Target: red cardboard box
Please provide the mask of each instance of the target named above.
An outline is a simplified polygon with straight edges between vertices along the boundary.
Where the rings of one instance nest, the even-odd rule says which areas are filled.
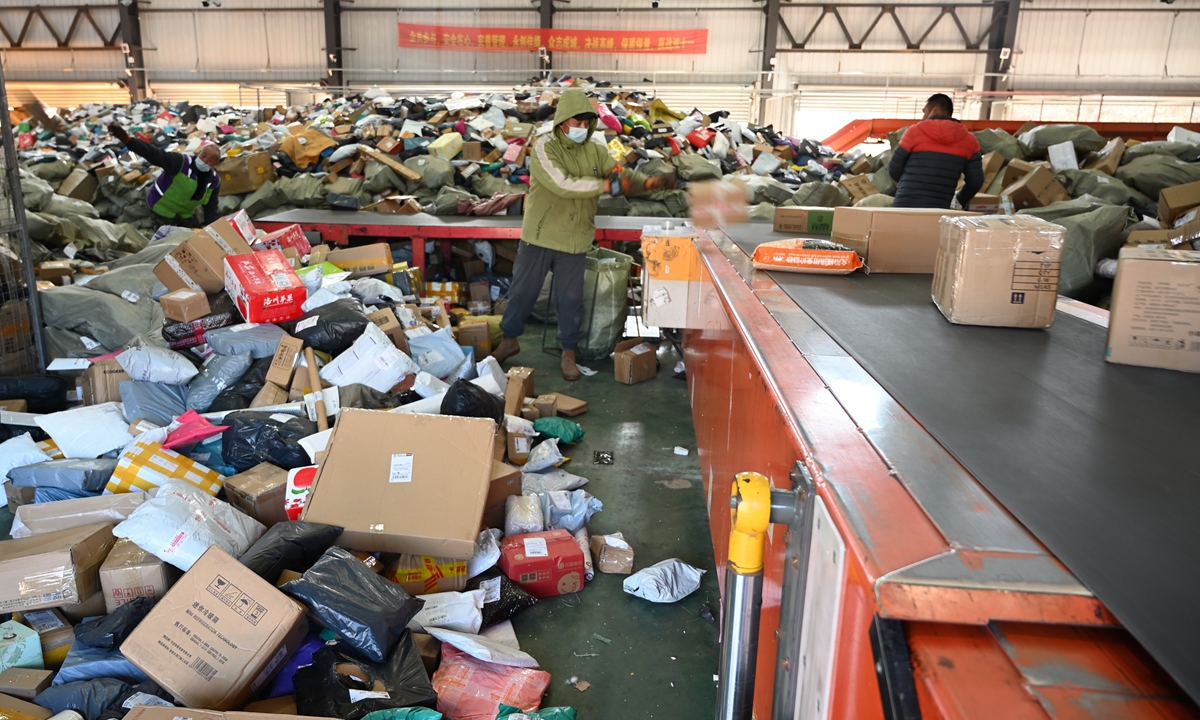
[[[225,217],[246,243],[253,243],[257,231],[248,214],[245,210],[239,210],[234,213]]]
[[[282,229],[258,238],[253,242],[252,247],[255,250],[269,249],[282,250],[286,248],[295,248],[300,256],[308,255],[312,248],[299,224],[293,224]]]
[[[258,252],[227,256],[225,260],[225,289],[233,300],[239,312],[248,323],[279,323],[294,320],[303,314],[302,305],[307,298],[305,287],[282,252],[278,250],[266,250]]]
[[[581,548],[566,530],[557,529],[549,531],[506,537],[501,544],[500,568],[513,581],[534,597],[543,598],[572,593],[581,590],[583,585],[584,561]]]

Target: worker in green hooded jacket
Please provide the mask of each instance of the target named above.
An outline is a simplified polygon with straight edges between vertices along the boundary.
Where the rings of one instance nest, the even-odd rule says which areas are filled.
[[[164,151],[139,138],[130,137],[124,129],[114,123],[109,125],[109,132],[129,150],[139,155],[162,170],[148,194],[147,199],[155,229],[164,225],[188,227],[211,224],[219,218],[218,200],[220,180],[215,168],[220,161],[220,152],[217,146],[210,143],[202,145],[196,155]],[[197,209],[201,209],[202,217],[198,220],[196,216]]]
[[[507,304],[500,327],[505,338],[492,354],[501,363],[521,350],[518,342],[542,288],[547,272],[554,271],[552,297],[559,324],[558,340],[562,349],[561,369],[565,380],[577,380],[580,376],[574,353],[581,339],[586,253],[593,248],[598,201],[603,193],[634,195],[675,187],[673,176],[646,177],[638,173],[620,169],[609,154],[602,133],[594,133],[599,116],[582,89],[568,89],[558,102],[553,131],[534,140],[530,153],[530,190],[525,201],[522,233]]]

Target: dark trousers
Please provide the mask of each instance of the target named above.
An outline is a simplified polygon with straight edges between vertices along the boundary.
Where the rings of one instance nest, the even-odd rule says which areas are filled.
[[[500,326],[505,338],[517,338],[523,334],[525,322],[532,312],[549,271],[554,271],[551,299],[556,310],[559,328],[558,341],[564,350],[575,350],[582,337],[580,329],[583,312],[583,294],[586,254],[571,254],[521,242],[514,265],[512,286],[508,294],[508,301]]]

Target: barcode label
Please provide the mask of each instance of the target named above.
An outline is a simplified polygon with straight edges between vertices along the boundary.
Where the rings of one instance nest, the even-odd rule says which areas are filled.
[[[210,681],[216,674],[217,670],[210,665],[201,658],[197,657],[193,661],[189,667],[194,670],[207,681]]]

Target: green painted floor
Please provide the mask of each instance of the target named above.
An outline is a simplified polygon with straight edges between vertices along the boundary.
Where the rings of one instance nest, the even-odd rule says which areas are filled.
[[[707,603],[715,617],[719,614],[719,595],[686,382],[672,376],[680,357],[666,341],[659,350],[660,369],[657,378],[630,387],[614,381],[611,359],[582,363],[598,373],[570,384],[561,378],[558,357],[540,351],[542,325],[530,324],[522,341],[522,352],[507,363],[535,368],[537,393],[560,392],[588,401],[590,411],[575,418],[587,433],[580,443],[563,451],[571,460],[564,468],[591,480],[585,488],[605,504],[588,526],[594,535],[620,531],[635,550],[635,570],[675,557],[706,571],[699,591],[677,603],[655,604],[622,592],[623,575],[598,574],[579,594],[543,600],[513,619],[522,648],[534,656],[553,678],[543,706],[568,705],[578,708],[580,720],[703,719],[715,714],[718,627],[697,614],[701,605]],[[592,465],[593,450],[613,451],[612,466]],[[591,685],[584,693],[566,683],[573,675]],[[689,449],[687,457],[674,454],[676,445]],[[595,634],[611,640],[611,645],[596,638]]]

